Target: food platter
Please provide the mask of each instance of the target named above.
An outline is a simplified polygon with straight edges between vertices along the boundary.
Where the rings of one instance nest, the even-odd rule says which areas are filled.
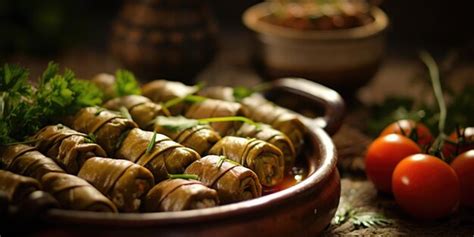
[[[41,227],[34,233],[41,235],[70,236],[71,234],[80,236],[89,235],[110,235],[119,236],[132,235],[149,236],[153,235],[166,236],[181,236],[185,235],[202,236],[238,236],[243,234],[253,236],[284,236],[300,234],[304,236],[318,234],[327,226],[334,215],[339,201],[340,189],[339,175],[336,168],[337,156],[334,145],[329,136],[337,130],[341,122],[344,108],[343,102],[340,96],[332,90],[317,84],[301,79],[284,78],[273,82],[269,92],[273,90],[284,90],[295,96],[301,96],[311,100],[323,108],[324,115],[316,118],[308,118],[302,119],[308,130],[301,156],[306,162],[309,175],[301,182],[284,190],[246,201],[203,209],[174,212],[136,213],[124,213],[116,214],[66,210],[50,208],[31,208],[32,212],[37,211],[34,215],[30,215],[34,222]]]

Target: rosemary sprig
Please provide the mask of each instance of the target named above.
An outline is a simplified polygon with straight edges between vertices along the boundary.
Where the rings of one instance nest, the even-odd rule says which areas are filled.
[[[156,143],[156,137],[157,133],[158,132],[154,131],[152,138],[149,143],[146,150],[146,154],[149,154],[152,150]]]
[[[168,178],[171,179],[188,179],[199,180],[199,176],[194,174],[168,174]]]

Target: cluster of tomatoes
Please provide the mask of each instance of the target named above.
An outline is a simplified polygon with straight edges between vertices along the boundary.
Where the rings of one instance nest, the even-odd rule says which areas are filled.
[[[474,127],[465,128],[453,132],[444,142],[442,147],[438,148],[439,157],[425,153],[428,147],[433,145],[433,136],[425,125],[409,120],[400,120],[386,127],[377,139],[372,142],[368,148],[365,161],[367,177],[380,192],[392,193],[400,207],[409,214],[420,219],[435,219],[449,215],[457,209],[459,205],[474,209]],[[449,163],[445,162],[453,160]]]

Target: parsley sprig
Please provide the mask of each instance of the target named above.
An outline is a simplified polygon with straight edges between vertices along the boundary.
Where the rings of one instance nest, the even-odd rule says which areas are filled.
[[[57,123],[64,116],[73,114],[83,107],[98,105],[102,103],[102,94],[100,90],[91,83],[87,81],[77,80],[72,70],[66,69],[61,75],[58,64],[50,62],[40,78],[36,88],[29,83],[29,71],[19,66],[6,64],[0,68],[0,144],[5,144],[17,141],[23,141],[26,136],[30,135],[45,125]]]

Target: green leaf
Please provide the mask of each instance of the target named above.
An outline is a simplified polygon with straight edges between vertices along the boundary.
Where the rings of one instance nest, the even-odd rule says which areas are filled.
[[[255,92],[255,91],[249,88],[241,86],[240,86],[233,88],[233,95],[236,101],[240,101],[245,98],[249,96]]]
[[[186,117],[180,116],[172,117],[158,116],[155,120],[155,124],[156,124],[170,131],[174,132],[178,132],[191,128],[200,124],[199,120],[184,118]]]
[[[130,120],[133,120],[132,117],[129,112],[127,108],[123,106],[122,105],[119,109],[120,112],[122,116]]]
[[[154,146],[155,146],[156,142],[156,137],[157,133],[158,132],[154,131],[152,138],[149,142],[149,143],[146,150],[146,154],[148,154],[152,151]]]
[[[171,179],[188,179],[199,180],[199,176],[194,174],[168,174],[168,178]]]
[[[164,108],[169,108],[176,105],[184,102],[191,103],[198,103],[203,101],[207,99],[208,98],[200,96],[192,95],[188,95],[183,97],[178,97],[165,102],[162,106]]]
[[[122,69],[120,69],[116,71],[115,78],[115,83],[114,85],[117,98],[118,97],[130,95],[136,95],[141,94],[139,84],[136,79],[134,75],[129,71]]]

